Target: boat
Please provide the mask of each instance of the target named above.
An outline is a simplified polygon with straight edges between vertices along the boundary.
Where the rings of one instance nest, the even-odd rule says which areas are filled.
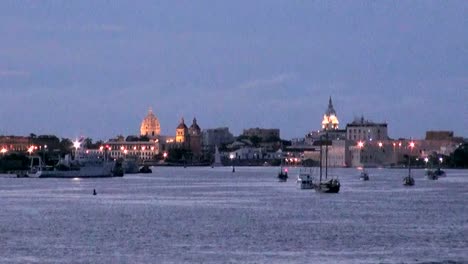
[[[147,165],[144,165],[143,167],[139,169],[139,173],[152,173],[152,172],[151,168]]]
[[[91,154],[86,151],[79,148],[81,142],[74,142],[76,150],[73,159],[70,154],[65,155],[65,157],[60,159],[56,165],[52,167],[41,167],[34,173],[29,174],[28,177],[47,178],[95,178],[108,177],[123,176],[123,172],[121,175],[116,175],[115,171],[116,167],[116,162],[107,159],[106,155],[102,156]]]
[[[300,171],[298,175],[297,180],[296,182],[299,184],[299,188],[302,189],[313,189],[314,185],[313,184],[313,179],[310,173],[311,172],[301,171]]]
[[[286,169],[282,170],[284,169],[281,166],[280,172],[278,174],[278,180],[281,182],[286,182],[288,178],[288,170]]]
[[[406,176],[403,180],[403,185],[406,186],[414,186],[415,182],[414,178],[411,175],[411,158],[408,154],[408,176]],[[413,148],[415,143],[411,142],[410,145],[411,148]]]
[[[316,192],[325,193],[338,193],[340,190],[341,185],[339,180],[337,178],[333,178],[329,180],[328,179],[328,146],[330,143],[328,139],[328,134],[326,135],[325,146],[325,181],[322,181],[322,174],[323,168],[322,170],[323,164],[322,163],[323,144],[324,142],[321,138],[320,143],[320,166],[319,181],[313,183],[313,187]]]
[[[434,171],[434,174],[438,176],[439,177],[446,177],[446,174],[440,167],[438,168]]]
[[[279,152],[281,155],[280,172],[279,172],[277,177],[278,177],[279,182],[286,182],[288,178],[288,170],[286,169],[283,170],[283,158],[282,151],[280,148]]]
[[[425,176],[426,178],[430,180],[437,180],[439,176],[435,173],[435,171],[428,169],[427,171],[426,169]]]
[[[368,171],[363,170],[360,175],[360,180],[364,181],[368,181],[369,180],[369,176],[367,172]]]
[[[132,156],[128,156],[123,160],[122,165],[123,169],[125,174],[135,174],[139,172],[138,159],[137,157]]]

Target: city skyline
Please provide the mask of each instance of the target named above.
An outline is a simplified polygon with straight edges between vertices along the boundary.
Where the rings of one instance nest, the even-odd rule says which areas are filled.
[[[236,135],[251,127],[280,128],[282,138],[301,137],[312,130],[318,130],[331,95],[341,128],[361,115],[375,122],[388,122],[389,137],[423,138],[427,130],[452,130],[457,136],[468,137],[468,56],[467,51],[468,37],[465,33],[468,23],[463,14],[468,4],[462,1],[441,2],[373,3],[254,1],[222,2],[208,1],[196,2],[123,2],[108,4],[101,2],[25,2],[5,1],[0,4],[0,89],[2,93],[2,105],[0,135],[54,134],[71,138],[83,135],[98,139],[108,139],[118,134],[131,135],[138,134],[140,124],[150,106],[160,121],[162,134],[173,134],[181,117],[190,120],[196,116],[202,129],[227,126]]]

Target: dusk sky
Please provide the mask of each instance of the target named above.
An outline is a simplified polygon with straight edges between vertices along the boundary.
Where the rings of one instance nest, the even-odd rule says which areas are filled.
[[[195,116],[202,129],[226,126],[236,135],[251,127],[280,128],[282,138],[302,137],[309,131],[318,130],[331,95],[342,129],[356,117],[363,115],[366,119],[388,123],[390,137],[423,138],[426,130],[453,130],[455,135],[468,137],[468,1],[251,1],[0,1],[0,135],[56,134],[60,137],[88,136],[97,139],[106,139],[119,135],[138,134],[141,121],[151,106],[161,123],[162,135],[173,135],[181,117],[189,124]]]

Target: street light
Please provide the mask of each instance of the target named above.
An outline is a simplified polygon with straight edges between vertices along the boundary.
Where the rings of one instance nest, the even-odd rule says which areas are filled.
[[[2,156],[5,156],[5,154],[7,151],[7,150],[4,146],[1,150]]]
[[[233,163],[234,156],[235,155],[231,153],[230,156],[232,166],[232,170],[233,174],[235,172],[234,161]]]

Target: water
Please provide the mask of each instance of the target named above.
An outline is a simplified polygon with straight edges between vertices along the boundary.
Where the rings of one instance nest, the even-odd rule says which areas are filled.
[[[468,171],[446,170],[448,177],[433,181],[424,179],[422,170],[413,170],[417,185],[413,187],[403,187],[401,179],[408,173],[404,170],[369,169],[370,181],[359,181],[359,171],[352,169],[335,169],[331,172],[339,177],[343,185],[339,194],[319,194],[309,190],[298,190],[295,181],[296,169],[290,169],[288,183],[278,183],[275,178],[279,168],[262,168],[240,167],[233,174],[230,168],[158,168],[148,175],[127,175],[121,178],[74,180],[64,179],[27,179],[9,178],[7,174],[0,177],[0,263],[468,263]],[[97,196],[92,195],[93,189],[97,190]]]

